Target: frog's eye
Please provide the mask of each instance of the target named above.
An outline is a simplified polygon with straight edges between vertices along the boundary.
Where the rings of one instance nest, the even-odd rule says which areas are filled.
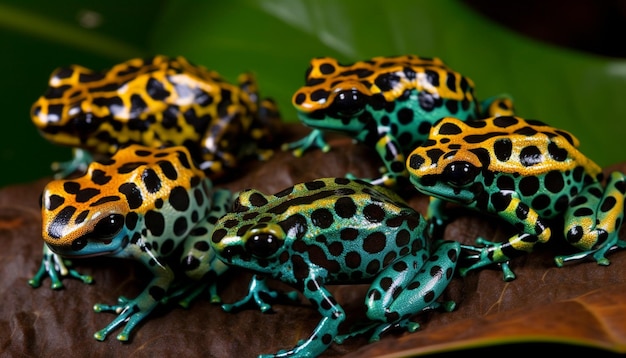
[[[96,239],[104,240],[109,239],[116,235],[120,231],[124,224],[125,219],[123,215],[119,214],[112,214],[100,220],[95,226],[90,236]]]
[[[93,114],[90,113],[80,112],[77,116],[73,118],[72,122],[74,129],[77,133],[91,133],[97,129],[98,125],[93,118]]]
[[[354,88],[349,90],[344,90],[337,93],[329,111],[339,118],[344,118],[353,117],[359,114],[364,110],[367,103],[367,97]]]
[[[245,244],[247,251],[251,254],[258,257],[265,258],[269,257],[277,251],[282,245],[283,241],[278,238],[270,233],[260,233],[249,237]]]
[[[478,169],[470,163],[466,162],[456,162],[448,164],[444,170],[442,174],[445,180],[449,183],[456,186],[463,186],[473,181],[478,173]]]

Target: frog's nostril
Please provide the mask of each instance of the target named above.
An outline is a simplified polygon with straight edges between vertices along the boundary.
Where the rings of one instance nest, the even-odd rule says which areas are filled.
[[[425,159],[421,156],[418,154],[412,154],[409,159],[409,167],[416,170],[420,168],[425,162]]]

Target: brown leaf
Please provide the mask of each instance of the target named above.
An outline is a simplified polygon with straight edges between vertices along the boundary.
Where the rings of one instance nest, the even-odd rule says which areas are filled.
[[[150,278],[147,270],[135,262],[105,258],[75,260],[76,270],[94,276],[94,285],[86,285],[74,279],[64,279],[65,289],[52,291],[46,279],[38,290],[28,286],[27,281],[39,267],[42,244],[38,198],[49,177],[39,181],[0,189],[0,290],[3,302],[0,306],[0,350],[11,356],[56,356],[71,352],[81,356],[236,356],[249,357],[293,347],[299,340],[309,336],[321,318],[304,297],[299,303],[281,301],[274,304],[272,313],[262,313],[255,309],[226,313],[203,297],[186,309],[175,307],[160,307],[135,331],[129,344],[118,343],[114,334],[101,343],[93,339],[92,334],[114,319],[114,314],[92,312],[92,305],[97,302],[113,304],[121,294],[131,298],[139,293]],[[415,333],[395,332],[384,335],[379,342],[368,344],[365,337],[350,338],[342,345],[333,344],[322,356],[408,356],[516,342],[553,342],[596,347],[603,350],[626,353],[626,251],[616,251],[608,254],[612,264],[606,268],[589,261],[571,263],[560,269],[554,265],[553,256],[573,251],[556,233],[552,240],[530,254],[514,259],[510,264],[518,278],[511,282],[503,282],[501,270],[489,268],[454,278],[441,299],[455,301],[457,305],[453,313],[434,311],[414,316],[422,327]],[[300,159],[280,150],[267,162],[244,163],[239,178],[217,185],[235,190],[256,188],[266,193],[273,193],[293,184],[322,177],[343,176],[348,172],[363,177],[376,177],[381,163],[372,150],[339,136],[328,138],[334,147],[330,152],[312,151]],[[511,228],[494,219],[451,206],[450,211],[454,219],[445,230],[445,238],[471,244],[478,235],[493,241],[505,241],[511,233]],[[364,319],[364,296],[368,285],[338,285],[329,288],[349,315],[343,330]],[[246,292],[250,273],[234,271],[222,277],[220,292],[224,302],[234,302]],[[404,195],[412,206],[424,214],[428,198],[407,190]],[[307,129],[297,125],[288,125],[286,140],[293,140],[307,134]],[[610,167],[626,172],[626,161]],[[282,290],[292,290],[279,282],[271,283]]]

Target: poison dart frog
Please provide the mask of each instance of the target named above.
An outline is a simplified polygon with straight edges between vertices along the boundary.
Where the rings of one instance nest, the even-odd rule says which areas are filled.
[[[127,144],[140,144],[155,148],[180,145],[186,146],[200,167],[213,181],[236,169],[240,158],[256,152],[263,159],[270,156],[275,142],[276,126],[280,121],[277,107],[271,99],[259,99],[256,81],[251,73],[239,75],[239,86],[230,84],[216,72],[192,64],[182,57],[170,58],[158,55],[148,59],[135,58],[117,65],[106,71],[98,72],[77,65],[56,69],[51,75],[47,91],[31,107],[31,119],[45,138],[53,143],[76,148],[74,161],[53,164],[58,172],[57,178],[65,177],[78,169],[83,171],[95,155],[109,156]]]
[[[624,216],[624,198],[626,190],[626,175],[619,172],[611,173],[604,187],[601,168],[578,150],[579,142],[575,136],[565,130],[554,128],[539,121],[510,116],[504,116],[466,123],[454,118],[444,118],[432,128],[429,139],[415,149],[408,157],[407,164],[411,181],[419,191],[438,198],[431,202],[427,216],[440,226],[445,219],[442,202],[447,201],[495,215],[514,226],[519,232],[502,243],[494,243],[478,238],[478,246],[463,246],[477,254],[468,256],[475,261],[471,266],[458,269],[463,276],[471,270],[493,264],[500,264],[506,281],[513,280],[515,275],[508,265],[510,259],[525,252],[531,252],[537,243],[546,243],[550,238],[557,218],[562,219],[565,239],[580,251],[574,254],[554,257],[559,268],[568,261],[591,257],[600,265],[608,265],[609,261],[605,256],[611,249],[626,247],[626,243],[617,236]]]
[[[465,120],[470,120],[494,116],[514,114],[512,100],[506,95],[492,97],[481,102],[475,98],[473,81],[450,68],[438,58],[426,58],[413,55],[392,57],[378,57],[341,66],[336,59],[326,57],[313,59],[306,73],[306,84],[295,92],[291,100],[302,123],[315,129],[307,137],[295,142],[282,144],[284,150],[292,149],[295,156],[301,156],[306,149],[318,147],[327,152],[330,148],[324,140],[321,131],[334,131],[347,135],[364,144],[375,148],[385,167],[380,171],[384,174],[371,182],[394,188],[399,178],[407,179],[408,175],[405,166],[406,155],[428,137],[432,123],[445,116],[452,116]]]
[[[228,264],[275,278],[301,291],[323,317],[311,335],[291,349],[278,352],[275,356],[318,356],[334,341],[340,343],[348,337],[373,332],[370,340],[377,340],[380,334],[392,327],[402,327],[414,332],[420,325],[408,319],[423,310],[440,307],[452,310],[455,303],[440,304],[436,301],[453,276],[460,247],[459,243],[440,240],[431,243],[424,234],[426,221],[391,190],[362,181],[345,178],[323,178],[293,186],[272,195],[266,195],[254,189],[242,191],[236,199],[232,211],[219,219],[212,236],[211,245],[220,259]],[[372,322],[360,329],[338,336],[338,327],[345,319],[345,312],[325,286],[332,284],[351,284],[371,283],[365,301],[368,317]],[[242,306],[256,295],[250,294],[245,298],[233,304],[223,306],[227,311]]]
[[[45,187],[42,197],[42,233],[46,249],[51,251],[42,264],[41,268],[31,281],[31,285],[38,287],[47,271],[54,280],[59,280],[53,266],[64,263],[61,258],[85,258],[103,256],[136,260],[142,263],[154,276],[141,293],[134,299],[120,297],[116,305],[96,304],[93,309],[98,312],[114,312],[119,315],[103,329],[95,333],[95,339],[102,340],[117,327],[126,324],[117,339],[126,342],[130,333],[162,301],[174,297],[182,297],[180,304],[185,306],[208,286],[212,302],[220,302],[215,285],[215,278],[227,270],[227,266],[218,260],[210,246],[210,235],[217,220],[231,206],[232,194],[227,190],[214,188],[210,179],[194,165],[188,150],[182,146],[158,149],[137,145],[131,145],[120,150],[104,163],[93,161],[84,175],[73,179],[53,180]],[[71,276],[85,278],[72,270]],[[171,264],[179,258],[174,255],[182,255],[176,265]]]

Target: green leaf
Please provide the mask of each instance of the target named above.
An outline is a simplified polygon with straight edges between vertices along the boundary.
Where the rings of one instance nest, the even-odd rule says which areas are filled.
[[[501,93],[513,95],[518,115],[541,120],[571,132],[580,139],[582,151],[603,167],[625,159],[620,143],[626,136],[626,102],[621,97],[626,91],[626,61],[594,56],[549,45],[523,37],[489,21],[458,1],[445,0],[439,1],[398,0],[385,2],[370,0],[317,0],[163,1],[159,2],[110,0],[106,2],[66,1],[62,8],[55,2],[33,1],[0,6],[0,32],[7,51],[0,61],[6,70],[2,99],[5,121],[12,121],[0,140],[0,162],[4,170],[0,185],[31,180],[50,174],[50,161],[68,159],[69,153],[43,141],[29,121],[29,107],[45,89],[50,72],[56,67],[76,63],[96,69],[103,69],[134,56],[152,54],[183,55],[193,62],[218,71],[230,80],[235,80],[238,73],[250,70],[257,74],[262,95],[273,97],[278,101],[286,121],[297,121],[291,104],[291,95],[302,84],[309,59],[318,56],[332,56],[347,62],[383,55],[412,54],[441,57],[448,65],[475,80],[477,97],[482,98]],[[90,13],[101,20],[95,25],[80,25]]]

